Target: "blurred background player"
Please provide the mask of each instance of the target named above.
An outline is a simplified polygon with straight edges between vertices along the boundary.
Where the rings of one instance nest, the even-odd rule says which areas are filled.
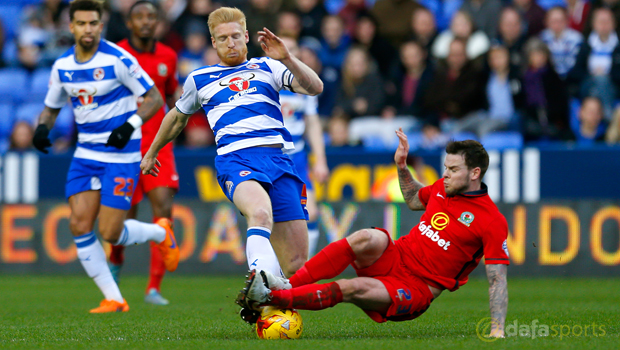
[[[313,256],[319,238],[318,219],[318,209],[313,189],[312,181],[325,182],[329,174],[325,153],[325,147],[322,132],[322,128],[318,113],[318,97],[300,94],[285,90],[280,90],[280,97],[281,109],[285,126],[292,136],[296,149],[288,154],[295,164],[297,173],[306,185],[307,202],[306,206],[309,218],[308,222],[309,256]],[[290,37],[281,37],[292,56],[298,57],[299,49],[296,40]],[[308,173],[308,154],[305,148],[307,139],[313,156],[312,166],[312,180]]]
[[[282,152],[294,149],[291,135],[284,127],[278,91],[285,89],[304,94],[317,95],[323,91],[322,81],[312,69],[290,54],[280,38],[267,29],[258,32],[258,40],[267,57],[247,60],[247,45],[249,37],[243,12],[235,8],[223,7],[210,14],[208,22],[213,46],[221,60],[220,64],[199,69],[190,74],[184,84],[183,93],[175,108],[167,114],[157,135],[149,150],[144,156],[141,166],[143,174],[158,171],[156,158],[160,149],[179,134],[192,114],[202,107],[214,132],[217,145],[215,164],[219,186],[245,217],[248,225],[246,251],[249,267],[267,270],[277,275],[291,276],[307,259],[308,251],[306,197],[306,186],[299,177],[289,156]],[[249,313],[241,313],[242,318],[257,318],[258,314],[246,309]]]
[[[177,60],[176,53],[170,48],[160,43],[155,40],[155,31],[158,24],[159,14],[158,8],[152,2],[142,0],[135,3],[130,10],[127,25],[131,32],[130,38],[120,41],[118,45],[133,55],[144,70],[152,79],[170,108],[174,108],[174,103],[178,97],[177,91],[178,81],[176,76]],[[138,204],[146,193],[150,201],[153,214],[153,223],[162,218],[168,218],[172,223],[172,212],[173,198],[179,187],[179,177],[176,168],[173,151],[173,144],[169,143],[159,152],[158,159],[162,165],[158,177],[141,175],[136,186],[132,202],[132,207],[128,213],[128,218],[136,218],[137,214]],[[166,305],[170,302],[160,295],[160,287],[165,271],[164,264],[156,244],[151,242],[151,251],[150,274],[145,297],[145,302],[159,305]],[[142,126],[142,135],[141,152],[145,154],[155,137],[165,115],[164,106],[157,111],[153,118]],[[110,256],[110,268],[115,279],[118,283],[119,274],[124,260],[124,245],[113,245]]]
[[[157,243],[168,271],[175,271],[180,257],[169,219],[162,218],[155,224],[149,224],[126,218],[135,186],[139,177],[141,126],[144,121],[150,119],[163,105],[161,95],[149,76],[144,73],[134,57],[116,45],[100,38],[103,26],[101,18],[102,4],[91,0],[74,0],[70,6],[70,28],[77,44],[56,60],[52,69],[44,110],[39,117],[39,122],[33,138],[33,145],[43,153],[48,153],[46,148],[50,146],[49,133],[62,106],[70,99],[72,104],[78,131],[78,144],[67,176],[66,193],[71,211],[70,226],[77,248],[77,255],[87,274],[93,279],[105,297],[98,308],[92,309],[90,313],[127,312],[129,308],[111,274],[103,248],[93,231],[95,221],[99,215],[98,229],[104,240],[117,245],[132,245],[153,241]],[[135,96],[143,96],[143,103],[138,108]]]

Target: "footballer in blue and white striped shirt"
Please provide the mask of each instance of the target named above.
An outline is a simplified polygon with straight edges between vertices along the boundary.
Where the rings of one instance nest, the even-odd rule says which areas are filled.
[[[145,154],[141,166],[143,174],[155,172],[156,157],[159,150],[178,135],[185,125],[189,116],[200,108],[204,109],[215,136],[218,155],[215,162],[219,184],[224,192],[248,220],[246,252],[250,269],[267,270],[277,275],[290,276],[305,263],[308,253],[307,220],[305,184],[299,177],[289,156],[282,152],[295,148],[290,134],[284,126],[278,91],[284,89],[308,95],[316,95],[322,92],[323,83],[313,70],[291,55],[281,39],[265,28],[258,32],[258,39],[267,57],[247,59],[247,45],[249,38],[244,13],[235,8],[223,7],[210,14],[208,22],[213,46],[221,60],[219,64],[198,69],[189,75],[184,85],[184,91],[175,108],[167,114],[149,151]]]
[[[143,71],[134,57],[121,48],[101,38],[103,24],[101,20],[102,6],[100,2],[91,0],[74,0],[70,5],[70,28],[77,44],[56,60],[52,69],[49,88],[33,141],[36,148],[45,153],[50,145],[48,135],[60,110],[69,98],[72,105],[78,132],[78,144],[67,176],[66,193],[71,210],[70,226],[77,248],[78,257],[87,273],[97,284],[105,298],[99,307],[90,311],[94,313],[124,311],[130,310],[107,266],[105,253],[93,230],[95,221],[99,215],[99,232],[106,241],[116,245],[132,245],[152,241],[158,243],[167,269],[173,271],[177,267],[179,255],[170,222],[165,218],[152,225],[134,220],[125,220],[139,175],[141,130],[142,123],[152,117],[164,103],[161,96],[150,77]],[[138,96],[143,96],[144,101],[138,109],[137,102]]]

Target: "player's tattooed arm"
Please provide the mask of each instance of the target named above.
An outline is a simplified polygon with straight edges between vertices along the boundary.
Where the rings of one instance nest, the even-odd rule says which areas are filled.
[[[507,280],[507,265],[499,264],[490,264],[486,266],[486,272],[489,283],[489,294],[490,310],[492,321],[490,336],[499,337],[504,337],[504,328],[507,312],[508,301]]]
[[[50,129],[54,126],[55,122],[56,119],[60,111],[60,109],[55,109],[45,106],[39,117],[39,121],[38,123],[39,125],[43,124],[44,125],[49,129]]]
[[[153,86],[152,88],[143,95],[144,100],[139,107],[136,113],[140,116],[144,123],[145,122],[152,118],[161,107],[163,106],[164,102],[162,97],[157,87]]]
[[[398,173],[400,188],[406,203],[411,210],[424,210],[425,208],[424,204],[420,201],[418,194],[419,190],[425,186],[414,179],[407,166],[407,158],[409,151],[409,147],[407,137],[403,132],[401,127],[396,133],[399,139],[399,145],[395,153],[394,159],[398,170]]]

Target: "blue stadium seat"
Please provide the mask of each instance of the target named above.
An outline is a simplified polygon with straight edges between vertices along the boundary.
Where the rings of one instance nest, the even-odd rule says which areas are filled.
[[[5,5],[3,3],[0,7],[0,20],[5,30],[5,35],[9,38],[15,37],[18,33],[21,19],[21,6],[15,4],[9,5]]]
[[[67,139],[71,139],[73,133],[75,129],[75,125],[72,107],[68,104],[61,109],[58,115],[54,126],[50,132],[50,138],[52,142],[60,138]]]
[[[523,145],[523,137],[521,133],[513,131],[502,131],[490,133],[482,137],[481,140],[482,145],[487,149],[503,150],[506,149],[522,149]]]
[[[18,63],[18,49],[14,38],[8,38],[5,43],[2,54],[2,59],[7,66],[16,66]]]
[[[44,107],[43,102],[33,103],[24,104],[20,105],[17,109],[16,115],[16,121],[25,121],[29,123],[34,126],[37,122],[39,116]]]
[[[560,6],[566,8],[566,4],[565,0],[538,0],[535,2],[545,10],[547,10],[555,6]]]
[[[460,141],[472,139],[474,140],[478,140],[478,138],[474,133],[470,132],[457,132],[459,133],[454,133],[450,135],[450,138],[456,141]]]
[[[383,138],[377,135],[364,135],[361,139],[364,149],[374,151],[380,151],[387,150],[388,148],[385,144]]]
[[[571,129],[574,133],[578,133],[580,125],[579,120],[579,111],[581,107],[581,102],[579,99],[575,98],[571,98],[569,102],[569,124]]]
[[[423,140],[423,133],[421,132],[411,132],[406,134],[409,145],[411,151],[415,150],[421,147]]]
[[[0,69],[0,103],[18,103],[22,101],[24,97],[28,92],[28,79],[27,72],[22,69],[12,68]]]
[[[13,106],[9,104],[1,104],[0,107],[0,154],[3,154],[8,149],[10,136],[12,132],[13,123],[15,118]]]
[[[25,102],[36,102],[41,103],[44,101],[48,88],[49,81],[51,70],[50,68],[39,68],[32,74],[30,91],[25,97]]]

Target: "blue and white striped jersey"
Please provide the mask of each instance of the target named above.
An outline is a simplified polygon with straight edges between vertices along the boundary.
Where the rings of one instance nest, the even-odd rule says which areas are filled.
[[[288,151],[294,149],[293,139],[284,126],[280,103],[279,91],[284,88],[290,90],[293,76],[283,63],[267,57],[251,59],[243,64],[231,67],[219,65],[208,66],[193,71],[188,77],[184,85],[183,94],[175,105],[182,114],[194,114],[200,107],[204,109],[210,125],[214,133],[219,155],[254,146],[273,144],[282,144],[283,150]]]
[[[72,104],[78,132],[78,142],[74,157],[109,163],[132,163],[141,161],[140,143],[141,139],[141,129],[137,128],[133,133],[129,142],[125,148],[119,149],[105,146],[111,132],[123,123],[137,111],[137,97],[144,94],[153,87],[154,83],[142,69],[135,58],[123,49],[112,43],[102,39],[96,52],[92,59],[83,63],[78,63],[75,58],[75,45],[56,60],[52,69],[49,89],[44,103],[47,107],[57,109],[64,105],[69,97]]]
[[[290,133],[296,149],[289,154],[297,153],[304,150],[305,146],[304,134],[305,132],[305,115],[318,115],[318,99],[316,96],[312,96],[295,93],[285,90],[280,92],[280,103],[285,127]]]

